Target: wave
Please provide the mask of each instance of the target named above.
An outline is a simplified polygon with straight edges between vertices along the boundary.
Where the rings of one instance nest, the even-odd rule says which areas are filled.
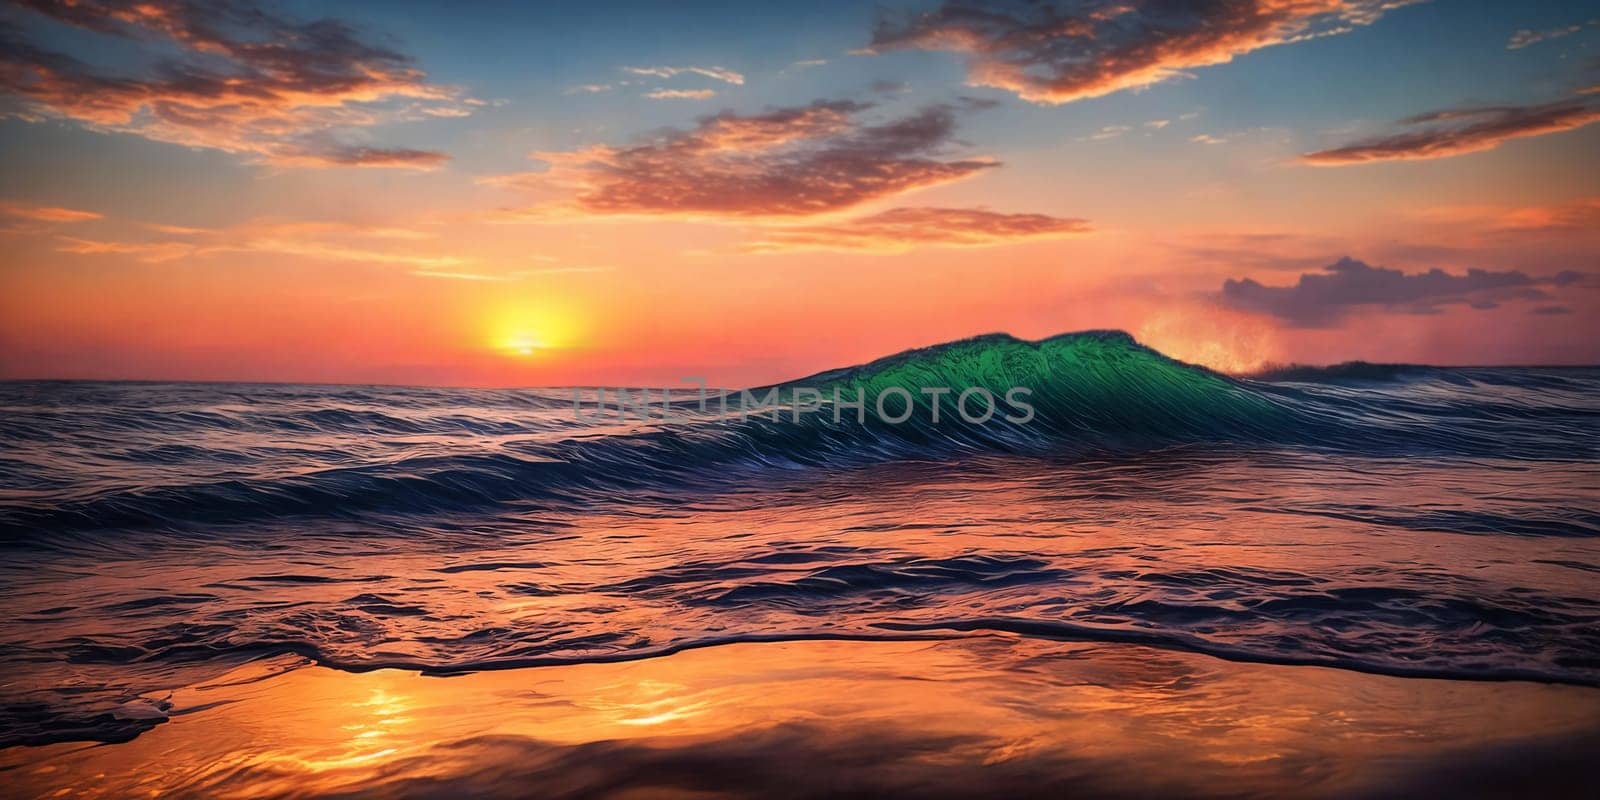
[[[1269,367],[1254,373],[1249,377],[1264,381],[1321,382],[1387,382],[1410,378],[1422,378],[1440,374],[1442,370],[1424,365],[1376,363],[1352,361],[1326,366],[1318,366],[1294,364]]]
[[[296,516],[411,515],[502,507],[547,511],[629,498],[641,491],[719,490],[797,468],[846,468],[894,460],[944,460],[972,453],[1016,453],[1058,456],[1141,453],[1182,446],[1280,445],[1400,453],[1590,457],[1595,453],[1592,403],[1519,404],[1467,393],[1401,397],[1348,389],[1237,379],[1171,359],[1118,331],[1088,331],[1029,341],[995,333],[913,351],[752,391],[789,403],[803,387],[824,397],[817,411],[727,418],[680,400],[677,419],[581,421],[564,393],[416,389],[267,387],[254,394],[235,386],[186,385],[158,402],[104,402],[105,387],[70,387],[93,402],[23,411],[0,428],[0,441],[39,447],[61,432],[128,441],[126,448],[102,457],[157,469],[162,480],[113,482],[77,496],[51,495],[49,481],[26,480],[26,466],[5,465],[0,485],[26,485],[32,498],[0,507],[0,540],[16,543],[42,533],[242,523]],[[959,394],[974,387],[1003,399],[1013,387],[1025,387],[1035,415],[1023,423],[999,413],[981,424],[963,418]],[[238,437],[271,432],[280,452],[263,454],[261,446],[235,451],[171,443],[175,436],[203,442],[219,431]],[[910,418],[900,425],[879,418],[871,400],[887,393],[911,398]],[[1318,373],[1324,376],[1428,375],[1427,368],[1367,365]],[[1527,391],[1558,390],[1551,379],[1591,390],[1596,382],[1586,374],[1529,382]],[[293,467],[250,469],[253,458],[271,465],[269,454],[289,458]],[[832,398],[867,398],[866,418]],[[193,468],[188,480],[170,480],[187,464]],[[934,386],[950,389],[941,396],[921,392]],[[967,405],[978,416],[982,400]]]

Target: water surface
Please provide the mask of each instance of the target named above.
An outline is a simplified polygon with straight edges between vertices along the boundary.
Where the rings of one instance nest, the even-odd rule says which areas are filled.
[[[1120,644],[1254,663],[1458,681],[1521,680],[1588,688],[1600,679],[1600,370],[1364,367],[1235,380],[1170,361],[1118,334],[1091,333],[1034,342],[986,336],[801,380],[819,387],[1029,386],[1038,415],[1028,423],[964,424],[951,408],[933,425],[924,408],[905,426],[814,416],[729,419],[682,399],[672,420],[577,417],[569,391],[198,384],[0,383],[0,604],[0,742],[128,741],[171,717],[173,692],[284,655],[348,673],[392,667],[434,675],[631,660],[746,642],[954,640],[991,633],[1022,641]]]

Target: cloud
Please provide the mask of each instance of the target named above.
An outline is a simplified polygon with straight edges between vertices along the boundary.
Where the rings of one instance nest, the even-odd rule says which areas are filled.
[[[594,266],[577,266],[573,267],[561,267],[526,269],[503,274],[499,274],[423,269],[411,271],[412,275],[420,277],[478,282],[510,282],[533,276],[600,273],[612,271],[612,267]]]
[[[456,102],[456,90],[430,84],[408,56],[367,41],[348,25],[333,18],[302,22],[278,16],[274,8],[245,2],[206,3],[187,0],[75,0],[22,0],[33,15],[12,14],[0,19],[0,95],[7,96],[8,112],[30,118],[65,118],[98,130],[130,133],[157,141],[243,154],[261,162],[324,166],[342,165],[432,167],[446,159],[442,153],[343,146],[340,137],[392,120],[468,113],[467,101]],[[114,49],[130,43],[144,66],[111,75],[74,56],[41,47],[34,40],[60,41],[62,37],[36,35],[49,26],[77,28],[100,37],[98,44]],[[386,153],[405,157],[366,157]]]
[[[1251,271],[1298,272],[1320,268],[1327,263],[1327,253],[1347,249],[1347,243],[1340,238],[1313,234],[1297,230],[1284,231],[1210,232],[1186,233],[1164,243],[1173,250],[1171,258],[1178,262],[1202,270],[1211,270],[1221,263]]]
[[[692,90],[679,90],[659,89],[647,93],[646,97],[652,99],[708,99],[715,96],[716,92],[710,89]]]
[[[1324,268],[1322,272],[1301,274],[1293,286],[1266,286],[1250,278],[1225,280],[1219,297],[1224,304],[1238,310],[1270,314],[1301,328],[1331,327],[1349,313],[1364,308],[1414,314],[1437,314],[1444,305],[1466,305],[1480,309],[1493,308],[1508,300],[1537,300],[1549,297],[1544,288],[1580,285],[1586,276],[1572,271],[1546,277],[1534,277],[1520,271],[1490,271],[1470,268],[1465,274],[1453,274],[1437,269],[1411,274],[1372,265],[1346,257]]]
[[[1579,98],[1538,105],[1460,108],[1434,111],[1401,120],[1399,125],[1411,129],[1304,155],[1301,160],[1315,166],[1336,166],[1383,161],[1443,158],[1493,149],[1508,140],[1571,130],[1600,120],[1600,102]]]
[[[852,101],[820,101],[804,106],[780,108],[750,116],[727,112],[702,118],[692,130],[669,130],[641,143],[627,146],[598,145],[574,151],[535,153],[535,157],[549,163],[548,171],[492,177],[484,182],[535,189],[556,187],[572,195],[560,212],[587,215],[656,215],[745,217],[797,217],[842,211],[860,204],[971,176],[998,165],[991,159],[951,159],[944,154],[953,145],[958,111],[972,105],[933,105],[895,119],[870,124],[861,118],[873,106]]]
[[[1569,315],[1573,313],[1571,308],[1563,306],[1555,306],[1542,306],[1531,309],[1528,313],[1534,315],[1548,316]]]
[[[1007,214],[987,210],[926,207],[903,207],[830,225],[777,227],[767,230],[762,238],[740,248],[749,252],[778,252],[802,250],[853,250],[897,252],[920,246],[982,247],[1032,239],[1054,238],[1087,233],[1091,230],[1086,220],[1025,213]]]
[[[103,219],[103,215],[95,212],[59,207],[37,205],[5,201],[0,201],[0,214],[36,222],[59,223],[71,223]]]
[[[614,267],[604,266],[571,266],[567,267],[536,268],[517,271],[513,275],[520,277],[539,275],[572,274],[584,274],[608,272],[613,271]]]
[[[1447,206],[1421,210],[1416,215],[1424,221],[1456,224],[1468,228],[1472,233],[1491,234],[1531,234],[1544,235],[1568,232],[1600,232],[1600,196],[1584,196],[1553,204],[1533,206]]]
[[[579,94],[590,94],[607,92],[613,90],[614,86],[607,84],[584,84],[568,88],[564,93],[568,95]]]
[[[806,60],[801,60],[790,63],[791,68],[803,69],[824,66],[829,62],[825,59],[810,59]]]
[[[405,265],[424,270],[441,270],[466,264],[466,260],[454,256],[417,253],[413,242],[428,235],[405,229],[322,222],[284,222],[256,221],[222,228],[208,229],[161,225],[148,226],[151,231],[165,235],[155,239],[95,239],[61,236],[56,251],[84,256],[123,255],[144,263],[160,263],[184,259],[200,259],[219,255],[266,254],[340,262]],[[389,250],[375,245],[387,241],[407,242],[403,251]]]
[[[175,260],[195,255],[197,248],[192,243],[167,241],[155,242],[128,242],[95,240],[72,237],[62,237],[58,252],[80,255],[128,255],[144,263],[157,263]]]
[[[1586,27],[1600,26],[1600,19],[1594,19],[1586,22],[1574,24],[1567,26],[1539,31],[1528,29],[1522,29],[1515,32],[1507,42],[1506,49],[1511,50],[1518,50],[1545,41],[1561,38],[1581,31]]]
[[[401,148],[381,148],[350,146],[333,146],[325,149],[305,151],[298,154],[285,152],[275,160],[279,164],[298,164],[406,168],[422,170],[436,169],[450,159],[442,152]]]
[[[670,78],[685,74],[693,74],[734,85],[743,85],[746,78],[740,73],[721,67],[699,67],[695,66],[681,67],[655,66],[653,67],[622,67],[623,71],[636,75],[663,78]]]
[[[483,282],[502,282],[512,280],[508,276],[446,271],[424,270],[415,270],[410,274],[420,277]]]
[[[1079,141],[1102,141],[1117,138],[1131,130],[1133,127],[1126,125],[1108,125],[1102,127],[1096,132],[1085,137],[1081,137]]]
[[[968,57],[968,83],[1007,90],[1034,103],[1059,104],[1143,87],[1184,74],[1186,70],[1223,63],[1264,47],[1346,31],[1352,26],[1370,24],[1391,8],[1409,4],[1412,0],[1233,0],[1185,4],[1168,0],[1084,0],[1070,4],[1042,3],[1000,5],[952,0],[929,12],[879,15],[869,52],[912,49],[960,52]]]

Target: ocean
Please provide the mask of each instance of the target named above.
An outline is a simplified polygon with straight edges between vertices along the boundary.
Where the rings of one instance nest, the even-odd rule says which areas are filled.
[[[1020,680],[1047,650],[1276,675],[1337,675],[1382,686],[1537,685],[1592,698],[1600,678],[1600,369],[1352,365],[1233,378],[1171,360],[1119,333],[1089,332],[1033,342],[987,335],[798,380],[796,386],[1029,388],[1036,415],[1025,423],[918,414],[902,425],[826,414],[732,417],[705,410],[681,388],[670,419],[598,417],[567,389],[500,390],[263,384],[0,382],[0,744],[17,770],[70,742],[136,743],[210,707],[181,693],[253,669],[252,681],[364,680],[364,676],[556,675],[560,669],[617,670],[732,653],[794,653],[795,664],[902,663],[905,680]],[[1172,684],[1162,702],[1185,708],[1211,684]],[[810,677],[778,675],[760,671],[774,693]],[[971,650],[989,641],[1007,642],[1005,653]]]

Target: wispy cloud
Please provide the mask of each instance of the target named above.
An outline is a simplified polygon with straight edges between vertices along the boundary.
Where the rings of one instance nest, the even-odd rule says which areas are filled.
[[[869,122],[864,117],[874,106],[853,101],[822,101],[747,115],[729,112],[702,118],[692,130],[669,130],[641,143],[624,146],[599,145],[573,151],[534,154],[551,166],[548,171],[498,176],[485,181],[515,187],[563,190],[571,195],[567,211],[587,215],[666,215],[723,217],[797,217],[841,211],[859,204],[971,176],[998,165],[993,159],[951,158],[958,113],[972,104],[934,105],[887,121]]]
[[[1600,236],[1600,196],[1588,196],[1551,204],[1524,206],[1446,206],[1419,210],[1416,215],[1423,221],[1456,224],[1472,231],[1491,234],[1527,234],[1546,235],[1567,232],[1589,232]]]
[[[333,146],[301,152],[287,151],[274,159],[279,164],[335,165],[341,166],[403,168],[422,170],[431,170],[441,166],[449,160],[449,156],[443,152],[403,148],[383,148],[352,146]]]
[[[165,235],[161,238],[110,238],[59,237],[57,251],[85,256],[124,255],[146,264],[250,253],[297,257],[323,261],[402,265],[427,270],[443,270],[469,263],[457,256],[418,253],[413,242],[427,236],[398,228],[319,222],[288,222],[259,221],[212,229],[162,225],[147,226],[150,231]],[[406,242],[405,250],[385,249],[383,242]]]
[[[408,56],[366,40],[347,24],[330,18],[304,22],[278,15],[276,8],[247,2],[205,3],[165,0],[132,3],[115,0],[32,1],[22,4],[36,13],[0,21],[0,92],[15,98],[24,117],[70,119],[99,130],[130,133],[154,140],[243,154],[264,162],[325,166],[435,167],[447,157],[442,153],[354,146],[342,142],[343,135],[390,121],[420,116],[468,113],[468,105],[454,89],[431,84]],[[45,48],[31,31],[47,25],[64,25],[131,44],[153,57],[154,69],[110,74],[70,54]]]
[[[1104,126],[1094,133],[1079,139],[1086,141],[1102,141],[1117,138],[1132,130],[1132,127],[1127,125],[1108,125]]]
[[[430,270],[415,270],[410,274],[421,277],[479,282],[511,282],[534,276],[569,274],[583,274],[607,272],[611,271],[612,267],[584,266],[559,267],[519,270],[503,274],[496,274],[454,271]]]
[[[1568,36],[1579,32],[1588,27],[1600,26],[1600,19],[1591,19],[1586,22],[1555,28],[1542,30],[1522,29],[1515,32],[1507,42],[1506,49],[1511,50],[1518,50],[1542,42]]]
[[[95,212],[59,207],[38,205],[7,201],[0,201],[0,214],[36,222],[59,223],[71,223],[103,219],[103,215]]]
[[[89,256],[104,255],[126,255],[145,263],[156,263],[175,260],[196,255],[199,248],[189,242],[165,241],[115,241],[97,240],[74,237],[62,237],[57,250],[64,253]]]
[[[802,250],[843,250],[897,252],[923,246],[966,247],[990,246],[1028,240],[1063,237],[1088,233],[1091,229],[1086,220],[1037,214],[993,212],[989,210],[927,207],[905,207],[829,225],[775,227],[765,230],[761,239],[741,246],[747,252],[778,252]]]
[[[1333,326],[1353,311],[1364,308],[1411,314],[1434,314],[1447,305],[1465,305],[1478,309],[1492,308],[1511,300],[1538,300],[1548,298],[1547,288],[1579,285],[1586,277],[1573,271],[1546,277],[1535,277],[1520,271],[1493,271],[1474,269],[1456,275],[1439,269],[1410,274],[1393,269],[1378,267],[1345,257],[1318,272],[1301,274],[1293,286],[1268,286],[1249,278],[1225,280],[1220,295],[1221,302],[1235,309],[1270,314],[1298,327],[1316,328]]]
[[[586,274],[610,272],[615,268],[608,266],[568,266],[564,267],[534,268],[517,271],[513,274],[520,277],[526,276],[565,274]]]
[[[482,282],[502,282],[511,280],[508,276],[448,271],[422,270],[415,270],[410,274],[421,277]]]
[[[1188,70],[1218,64],[1265,47],[1346,31],[1353,26],[1370,24],[1386,12],[1415,0],[1312,0],[1303,3],[1278,0],[1239,0],[1196,4],[1148,0],[1085,0],[1073,3],[990,4],[950,0],[931,12],[881,15],[872,35],[870,52],[911,49],[959,52],[968,56],[968,83],[1011,91],[1023,99],[1042,104],[1058,104],[1143,87],[1184,74]]]
[[[742,85],[745,81],[745,76],[735,71],[718,66],[708,67],[689,66],[683,67],[661,66],[652,66],[648,67],[622,67],[623,71],[636,75],[663,78],[670,78],[686,74],[692,74],[735,85]]]
[[[652,99],[708,99],[715,96],[716,92],[710,89],[690,90],[659,89],[647,93],[646,97]]]
[[[564,94],[570,95],[577,94],[592,94],[612,91],[615,87],[610,84],[584,84],[571,87],[564,91]]]
[[[1408,130],[1359,141],[1339,147],[1306,154],[1301,159],[1306,163],[1318,166],[1338,166],[1383,161],[1443,158],[1493,149],[1510,140],[1572,130],[1600,120],[1600,101],[1578,98],[1539,105],[1476,107],[1439,110],[1401,120],[1399,124]]]

